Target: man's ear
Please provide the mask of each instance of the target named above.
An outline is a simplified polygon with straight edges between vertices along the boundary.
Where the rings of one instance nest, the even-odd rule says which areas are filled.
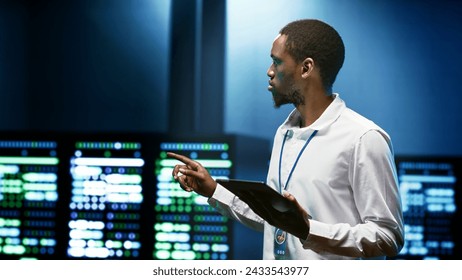
[[[302,65],[302,78],[306,78],[310,76],[312,73],[314,69],[315,65],[314,60],[311,58],[307,58],[303,60]]]

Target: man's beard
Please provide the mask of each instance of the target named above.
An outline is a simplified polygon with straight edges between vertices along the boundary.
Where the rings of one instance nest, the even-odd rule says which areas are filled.
[[[273,92],[273,96],[274,106],[275,108],[279,108],[283,105],[288,104],[293,104],[294,106],[303,105],[305,104],[305,100],[303,95],[301,94],[299,90],[292,87],[289,91],[288,93],[283,93]]]

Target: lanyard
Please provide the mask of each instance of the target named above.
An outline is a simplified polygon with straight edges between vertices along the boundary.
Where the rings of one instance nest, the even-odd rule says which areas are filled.
[[[319,130],[315,130],[306,141],[304,145],[300,151],[294,163],[287,179],[286,183],[284,187],[284,190],[286,190],[290,179],[296,167],[301,156],[311,140],[315,136],[318,131]],[[283,142],[281,148],[279,163],[279,192],[282,193],[281,176],[281,172],[282,160],[283,152],[286,140],[290,130],[287,130],[284,136]]]

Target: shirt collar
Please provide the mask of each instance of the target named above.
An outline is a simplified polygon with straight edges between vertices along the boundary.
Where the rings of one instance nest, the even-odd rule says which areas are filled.
[[[337,93],[334,93],[334,99],[330,105],[326,109],[322,114],[314,123],[307,127],[301,128],[299,127],[301,116],[297,109],[293,110],[285,121],[280,128],[280,133],[285,134],[288,129],[293,131],[295,137],[306,140],[312,133],[315,130],[321,131],[329,127],[332,123],[336,121],[346,107],[345,102],[341,99]]]

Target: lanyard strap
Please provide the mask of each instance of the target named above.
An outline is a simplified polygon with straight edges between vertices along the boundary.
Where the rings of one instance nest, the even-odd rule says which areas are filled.
[[[300,151],[294,163],[284,186],[284,190],[286,190],[290,179],[296,167],[301,156],[311,140],[315,136],[318,131],[319,130],[315,130],[306,141],[304,145]],[[290,130],[287,130],[284,136],[283,142],[281,148],[279,163],[279,192],[282,193],[281,176],[281,172],[282,160],[283,152],[286,140]]]

